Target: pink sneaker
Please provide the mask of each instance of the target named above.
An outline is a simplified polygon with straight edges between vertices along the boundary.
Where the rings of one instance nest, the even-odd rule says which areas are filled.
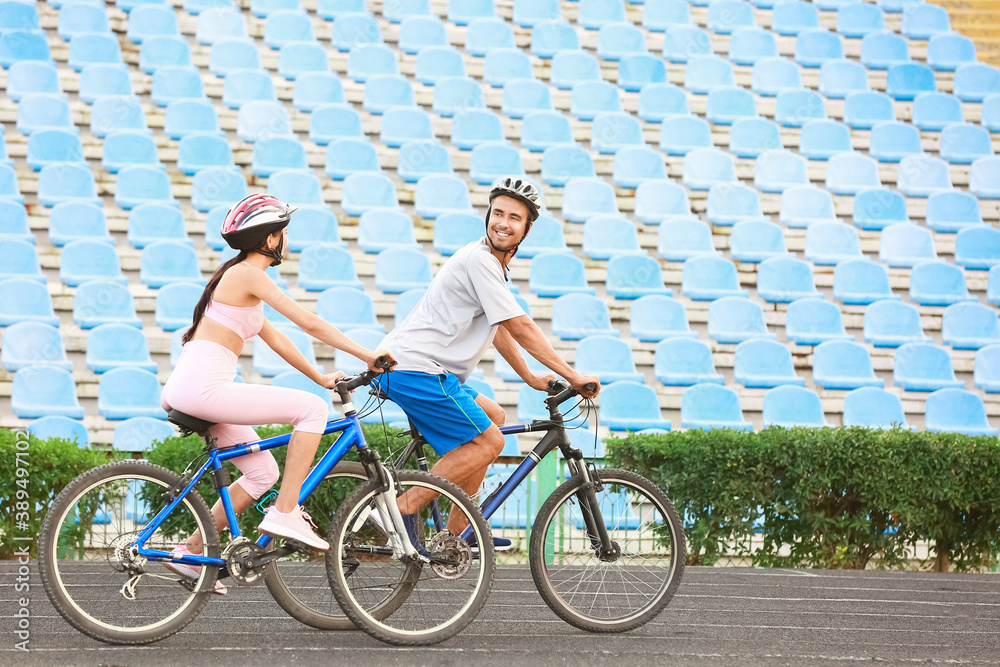
[[[191,565],[168,561],[164,561],[164,566],[172,572],[188,579],[197,579],[201,574],[202,566]],[[182,542],[175,546],[172,552],[172,556],[177,558],[185,556],[190,556],[197,555],[190,551],[185,543]],[[227,587],[220,581],[216,580],[213,593],[217,595],[225,595],[228,591]]]
[[[303,511],[301,506],[297,506],[294,510],[286,514],[278,511],[274,505],[268,509],[263,521],[259,524],[258,529],[260,533],[271,536],[298,541],[318,550],[329,550],[330,544],[315,533],[316,526],[309,515]]]

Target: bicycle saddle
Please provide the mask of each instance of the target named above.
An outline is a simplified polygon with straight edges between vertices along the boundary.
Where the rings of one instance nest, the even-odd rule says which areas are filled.
[[[168,414],[168,421],[178,426],[181,430],[184,436],[194,433],[201,435],[207,435],[209,428],[216,423],[200,419],[174,409],[171,409]]]

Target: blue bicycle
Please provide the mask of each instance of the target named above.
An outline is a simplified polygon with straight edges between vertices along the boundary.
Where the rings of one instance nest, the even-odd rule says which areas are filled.
[[[169,418],[186,433],[197,433],[207,440],[202,464],[195,459],[182,476],[144,461],[126,460],[100,466],[75,479],[56,498],[42,525],[38,553],[41,577],[48,596],[61,615],[76,629],[98,640],[115,644],[146,644],[171,636],[193,621],[208,602],[220,574],[239,584],[255,584],[277,576],[281,563],[325,563],[323,581],[314,583],[334,592],[357,627],[386,642],[407,645],[428,645],[452,637],[473,621],[487,599],[495,573],[491,533],[475,503],[455,484],[423,471],[394,470],[383,465],[378,454],[367,446],[349,392],[370,383],[376,374],[367,372],[340,380],[335,389],[343,404],[344,418],[328,423],[324,433],[341,433],[304,481],[299,500],[308,507],[309,497],[348,451],[356,447],[365,478],[338,509],[340,539],[324,556],[299,543],[261,536],[254,542],[241,534],[227,489],[231,480],[222,463],[245,454],[288,445],[290,434],[223,449],[215,448],[208,430],[213,424],[172,410]],[[409,540],[395,498],[415,486],[437,492],[437,501],[420,512],[416,522],[420,549]],[[193,488],[207,474],[222,498],[232,538],[224,545],[204,499]],[[462,512],[470,527],[465,539],[438,531],[432,515],[434,511]],[[173,544],[198,530],[204,538],[204,554],[172,558]],[[183,578],[165,567],[171,561],[201,568],[198,579]],[[471,544],[485,545],[484,558],[475,558]]]

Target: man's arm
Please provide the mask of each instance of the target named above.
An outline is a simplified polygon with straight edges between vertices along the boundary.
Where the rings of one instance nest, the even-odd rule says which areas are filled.
[[[508,346],[508,353],[513,348],[514,359],[505,354],[501,346],[508,342],[499,332],[504,331],[530,354],[544,365],[564,378],[582,395],[589,398],[597,395],[600,389],[600,384],[597,376],[580,374],[563,360],[554,349],[543,332],[528,315],[522,315],[502,322],[494,342],[498,350],[521,377],[527,379],[515,363],[517,359],[528,374],[532,375],[515,345]],[[592,382],[598,387],[596,391],[584,390],[584,385]]]
[[[528,366],[516,342],[504,326],[499,326],[493,344],[497,351],[508,363],[517,374],[531,387],[540,391],[545,391],[549,381],[555,379],[555,375],[546,375],[542,376],[534,374]]]

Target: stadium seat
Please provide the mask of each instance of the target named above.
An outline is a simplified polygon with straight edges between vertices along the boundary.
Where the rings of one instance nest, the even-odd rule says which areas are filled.
[[[765,118],[742,118],[734,122],[730,131],[729,144],[729,151],[738,157],[755,158],[768,151],[778,150],[782,149],[780,129],[777,123]]]
[[[663,55],[672,63],[687,63],[689,59],[712,54],[711,37],[707,31],[702,28],[687,24],[670,26],[665,32],[663,44]]]
[[[927,64],[937,71],[953,71],[964,64],[973,64],[977,62],[977,57],[975,44],[971,39],[957,33],[942,33],[931,37],[927,46]]]
[[[653,388],[638,382],[624,381],[614,383],[602,389],[600,404],[600,421],[613,431],[636,431],[651,428],[669,430],[671,425],[669,420],[662,419],[658,394]]]
[[[998,429],[989,425],[983,401],[977,394],[960,389],[949,388],[935,391],[927,398],[925,410],[925,429],[935,432],[955,432],[973,436],[979,435],[998,436]]]
[[[20,30],[0,31],[0,63],[5,69],[9,69],[14,63],[27,60],[33,60],[51,62],[51,53],[48,41],[44,35],[36,32]]]
[[[7,275],[0,276],[0,326],[7,327],[23,321],[40,322],[59,327],[59,318],[54,314],[51,297],[44,283],[31,277],[23,277],[15,275],[11,277]],[[0,241],[0,246],[5,243],[4,239]]]
[[[788,305],[785,328],[787,340],[800,345],[817,345],[828,340],[846,339],[853,338],[846,333],[840,309],[834,304],[819,298],[804,298],[795,300]]]
[[[875,377],[870,354],[864,346],[850,340],[830,340],[817,345],[813,352],[813,383],[825,389],[850,390],[865,386],[883,387],[883,379]]]
[[[765,259],[758,268],[757,291],[759,296],[772,303],[788,303],[801,298],[821,296],[815,288],[811,269],[807,263],[792,257],[778,256]]]
[[[936,84],[933,70],[927,66],[915,63],[904,63],[890,66],[887,75],[886,93],[897,100],[911,100],[921,93],[936,91]]]
[[[503,86],[502,104],[501,109],[503,114],[513,118],[522,118],[533,111],[554,111],[551,90],[549,86],[541,81],[530,78],[526,79],[513,79],[506,82]],[[480,107],[484,107],[486,103],[483,103]]]
[[[37,438],[45,440],[50,439],[62,439],[76,442],[78,448],[85,448],[90,446],[90,437],[84,424],[79,421],[60,415],[51,415],[34,420],[26,428],[27,432]]]
[[[367,173],[356,173],[346,177],[343,183],[341,206],[346,213],[351,216],[359,216],[367,211],[375,209],[398,209],[399,205],[393,181],[383,174]]]
[[[572,251],[566,246],[563,230],[563,223],[548,215],[541,215],[532,225],[531,234],[519,245],[518,250],[519,255],[526,258],[531,258],[543,252],[562,252],[567,253]]]
[[[863,65],[871,70],[887,70],[893,66],[911,62],[908,44],[905,38],[889,30],[869,32],[862,38],[860,59]]]
[[[601,80],[600,64],[597,58],[582,50],[562,51],[553,56],[550,67],[550,83],[560,89],[569,90],[578,82],[592,80],[597,81]]]
[[[167,107],[164,118],[164,133],[172,139],[178,140],[191,133],[197,132],[220,133],[220,128],[217,113],[211,103],[206,100],[182,99],[170,103]],[[145,121],[142,115],[141,107],[137,107],[134,117],[141,123],[141,128],[145,129]],[[94,115],[102,103],[109,100],[103,100],[95,103],[92,113],[92,133]]]
[[[310,17],[307,13],[300,9],[283,9],[269,13],[264,22],[263,42],[272,49],[277,50],[286,44],[297,42],[315,42],[315,35]]]
[[[786,247],[784,235],[780,226],[763,219],[759,220],[748,220],[738,221],[733,228],[730,240],[730,253],[733,259],[741,262],[758,263],[772,257],[789,255]],[[661,231],[665,228],[661,224]]]
[[[383,11],[384,18],[388,19],[391,23],[400,23],[413,16],[431,16],[432,14],[429,0],[405,0],[402,2],[394,2],[391,7],[386,7]]]
[[[456,114],[452,120],[451,140],[452,144],[461,150],[470,150],[483,143],[506,141],[501,120],[498,115],[487,109],[467,109]]]
[[[78,131],[73,123],[68,103],[63,94],[51,94],[33,93],[22,97],[17,106],[17,118],[16,127],[21,134],[29,135],[36,131],[55,128],[71,131]]]
[[[914,306],[889,299],[874,302],[866,308],[864,318],[864,340],[878,347],[897,347],[907,342],[929,340],[922,330],[919,318],[919,313]]]
[[[33,4],[22,3],[18,2],[4,2],[0,7],[0,31],[22,30],[29,31],[37,31],[41,29],[38,11]]]
[[[908,391],[934,391],[945,388],[955,388],[964,389],[965,383],[956,379],[953,368],[951,358],[947,350],[929,342],[912,342],[903,345],[896,350],[893,366],[894,385]]]
[[[250,9],[255,16],[266,19],[271,14],[275,12],[282,11],[295,10],[300,8],[300,4],[299,0],[252,0]]]
[[[975,63],[960,66],[955,70],[953,94],[965,102],[982,102],[988,95],[1000,93],[1000,72],[995,67],[981,63]]]
[[[666,165],[662,153],[651,148],[645,147],[625,147],[619,149],[616,153],[613,165],[612,180],[615,185],[625,188],[636,188],[643,183],[650,180],[659,181],[667,179]],[[509,171],[506,173],[521,173],[518,171]]]
[[[711,255],[702,255],[689,258],[684,263],[682,279],[682,293],[689,298],[695,300],[714,300],[728,296],[737,296],[744,297],[748,296],[748,291],[740,287],[735,264],[729,259],[721,256]]]
[[[754,184],[757,189],[763,192],[771,193],[775,192],[780,193],[788,188],[808,184],[809,180],[806,161],[798,154],[788,150],[771,150],[761,153],[757,158],[754,173]]]
[[[709,190],[711,186],[718,183],[737,182],[733,157],[716,148],[699,148],[686,153],[683,164],[683,182],[685,186],[693,190]]]
[[[608,61],[617,61],[628,56],[644,54],[648,51],[643,30],[628,22],[607,24],[601,27],[598,35],[597,52],[599,57]]]
[[[326,321],[344,331],[362,328],[372,330],[380,333],[384,333],[384,326],[378,323],[375,313],[372,298],[363,291],[346,287],[335,287],[323,291],[317,298],[317,314]]]
[[[915,126],[899,121],[884,121],[876,124],[871,130],[869,150],[870,154],[880,162],[898,162],[908,155],[923,153],[920,132]]]
[[[988,226],[984,225],[961,230],[957,233],[955,244],[955,263],[967,269],[988,270],[1000,263],[1000,231]]]
[[[637,371],[633,357],[632,350],[628,343],[614,336],[596,334],[585,337],[576,344],[574,367],[580,373],[597,376],[602,385],[625,381],[641,383],[645,380],[644,374]]]
[[[516,45],[512,28],[505,20],[493,17],[495,18],[481,18],[471,21],[466,28],[466,38],[465,47],[467,52],[474,56],[482,57],[494,49],[514,49]]]
[[[153,74],[150,97],[157,106],[164,107],[177,100],[200,100],[205,97],[203,83],[197,67],[170,67],[159,67]]]
[[[414,206],[417,213],[425,218],[436,218],[444,213],[470,211],[472,207],[468,187],[464,180],[451,174],[433,174],[422,177],[418,182],[415,190],[414,201]]]
[[[7,94],[15,102],[19,102],[24,95],[37,94],[61,94],[62,90],[55,63],[43,61],[29,60],[15,63],[11,66],[7,76]]]
[[[24,205],[24,197],[20,193],[17,176],[13,165],[9,163],[0,162],[0,201],[11,203],[16,203],[22,206]]]
[[[299,75],[295,81],[293,96],[293,105],[300,111],[310,112],[324,105],[333,104],[344,104],[346,100],[343,85],[336,74],[328,72],[308,72]]]
[[[108,15],[103,7],[87,2],[77,2],[67,4],[61,8],[58,14],[58,36],[67,42],[78,34],[89,33],[106,33],[110,32]]]
[[[397,297],[394,312],[394,320],[395,326],[398,326],[412,310],[427,291],[424,289],[414,289],[403,293]]]
[[[573,117],[582,120],[593,120],[600,115],[606,112],[622,112],[619,89],[611,83],[604,81],[580,81],[572,87],[570,111]],[[509,82],[504,90],[513,83],[531,84],[535,86],[541,86],[545,92],[542,96],[543,103],[547,103],[547,108],[552,108],[551,97],[545,85],[532,80],[527,80],[523,82]]]
[[[814,390],[792,385],[783,385],[769,390],[764,394],[763,411],[763,424],[765,428],[775,426],[785,428],[794,428],[798,427],[819,428],[831,426],[826,420],[820,398]]]
[[[363,108],[370,113],[380,115],[394,107],[415,107],[415,100],[413,88],[407,78],[399,75],[376,75],[369,78],[364,89]]]
[[[172,242],[157,242],[150,244],[143,249],[140,266],[140,279],[142,283],[151,288],[156,289],[175,282],[192,282],[198,284],[204,284],[205,280],[201,275],[197,255],[193,248],[187,244]]]
[[[178,19],[173,8],[167,5],[151,4],[145,4],[136,8],[128,14],[127,38],[136,43],[143,43],[152,38],[164,36],[179,36],[180,32]]]
[[[55,163],[44,166],[41,170],[38,182],[38,200],[47,208],[66,201],[82,201],[99,203],[94,177],[90,169],[89,165],[69,163]]]
[[[597,215],[586,220],[583,229],[583,239],[582,246],[583,254],[591,259],[606,260],[617,254],[646,254],[640,246],[635,225],[626,218],[612,215]]]
[[[712,383],[700,383],[686,389],[682,396],[681,419],[682,427],[706,430],[725,428],[747,431],[753,431],[752,423],[744,420],[737,394],[731,389]]]
[[[100,241],[113,246],[114,241],[109,232],[106,217],[103,210],[100,206],[87,202],[71,202],[59,203],[51,212],[49,222],[49,239],[56,247],[61,247],[76,240]]]
[[[133,298],[127,287],[122,282],[106,279],[99,279],[85,282],[77,288],[73,303],[73,323],[84,329],[90,329],[107,322],[120,322],[141,328],[142,322],[136,315]]]
[[[549,19],[537,23],[531,30],[530,50],[532,54],[544,59],[550,59],[556,54],[561,51],[580,49],[580,40],[575,28],[567,21],[563,19]]]
[[[629,113],[623,112],[605,112],[597,115],[593,120],[591,136],[591,148],[602,154],[615,154],[619,149],[629,147],[640,147],[644,145],[641,123]]]
[[[295,212],[293,221],[295,224],[290,226],[287,239],[289,249],[293,252],[300,252],[306,248],[315,245],[334,245],[345,247],[345,243],[341,241],[337,221],[329,207],[302,207]]]
[[[326,50],[316,42],[292,42],[282,46],[280,50],[278,71],[281,76],[290,81],[294,81],[301,76],[318,73],[330,73],[330,67]]]
[[[247,184],[244,176],[238,168],[210,167],[199,170],[193,177],[191,189],[191,203],[198,211],[206,212],[218,205],[232,206],[233,202],[239,201],[247,195]]]
[[[565,294],[576,293],[595,294],[595,289],[587,284],[583,262],[572,254],[558,253],[543,253],[533,258],[530,265],[529,282],[530,291],[540,297],[558,297]]]
[[[770,31],[755,27],[742,27],[732,31],[729,40],[729,49],[728,53],[730,61],[738,65],[753,65],[762,58],[779,56],[777,45],[774,35]]]
[[[689,258],[702,255],[714,255],[720,252],[714,249],[711,228],[695,216],[669,218],[659,222],[658,241],[658,255],[670,261],[685,261]],[[750,222],[744,224],[753,225],[757,223]]]
[[[580,26],[590,30],[597,30],[607,24],[621,23],[627,21],[625,6],[623,0],[580,0],[577,20]]]
[[[869,92],[869,85],[867,69],[856,61],[844,59],[824,62],[820,67],[819,92],[828,98],[835,99],[845,98],[855,92]]]
[[[200,284],[185,282],[175,282],[163,286],[157,292],[156,296],[155,317],[156,325],[166,331],[176,331],[188,327],[191,323],[194,309],[204,290]]]
[[[968,193],[957,191],[945,191],[932,194],[928,199],[926,219],[928,228],[940,233],[956,233],[967,227],[981,225],[983,221],[980,211],[978,199]]]
[[[26,159],[28,164],[35,171],[39,171],[48,164],[67,163],[86,163],[83,152],[82,144],[77,133],[62,129],[46,129],[34,132],[28,137]]]
[[[709,149],[714,148],[711,127],[705,119],[694,115],[677,115],[663,120],[661,125],[659,146],[661,151],[671,155],[686,155],[693,150],[701,148]]]
[[[486,107],[483,91],[479,81],[470,77],[459,76],[441,78],[435,85],[432,107],[434,112],[443,117],[452,117],[457,113],[466,109],[481,109]],[[508,110],[504,108],[504,113],[509,115]]]
[[[353,258],[350,252],[343,248],[331,245],[308,247],[301,252],[299,263],[299,285],[309,291],[321,291],[334,287],[348,287],[358,289],[363,289],[363,283],[358,280]]]
[[[521,145],[533,152],[541,152],[552,146],[575,145],[572,128],[569,119],[558,111],[533,111],[524,116],[521,133]]]
[[[446,147],[432,139],[412,139],[403,144],[399,153],[397,172],[405,182],[415,183],[428,174],[453,174],[451,159]],[[364,164],[374,161],[374,170],[378,171],[378,157],[374,147],[367,142],[356,140],[341,140],[328,145],[328,158],[336,155],[339,145],[351,141],[359,147],[366,146],[366,151],[371,153],[370,159],[365,159]],[[341,170],[338,175],[328,172],[333,177],[341,179],[353,171],[357,171],[356,161],[340,158]]]
[[[501,88],[510,81],[534,78],[533,68],[530,58],[517,48],[497,48],[486,53],[483,65],[483,82],[495,88]]]
[[[123,452],[138,452],[150,450],[154,445],[176,435],[174,428],[170,423],[157,418],[141,416],[126,419],[115,427],[112,444],[112,450]],[[126,503],[130,503],[127,496]]]
[[[139,68],[148,74],[154,73],[157,68],[164,66],[171,66],[190,67],[192,63],[190,48],[185,40],[177,35],[151,36],[144,41],[140,50]]]
[[[902,34],[912,39],[926,40],[936,35],[950,32],[949,15],[945,8],[929,3],[904,5],[902,20]]]
[[[282,170],[274,173],[268,180],[268,189],[270,193],[282,201],[292,205],[325,207],[322,192],[322,186],[319,180],[313,173],[296,170]]]
[[[946,93],[932,92],[920,93],[913,101],[912,123],[922,130],[939,131],[953,123],[960,123],[964,121],[961,103],[958,98]]]
[[[912,429],[906,420],[901,401],[898,396],[886,390],[875,387],[863,387],[849,392],[845,397],[843,413],[843,423],[844,427],[857,426],[884,429],[889,429],[897,425],[907,429]]]
[[[552,334],[563,340],[580,340],[592,335],[619,336],[618,330],[612,325],[608,307],[603,300],[589,294],[581,293],[570,293],[557,298],[552,305]]]
[[[724,377],[716,371],[711,349],[707,344],[687,336],[678,336],[665,338],[656,347],[654,358],[654,375],[656,380],[668,386],[690,386],[701,383],[724,384]]]
[[[842,123],[832,120],[813,120],[805,123],[802,127],[800,136],[799,153],[806,158],[817,160],[827,160],[834,155],[852,151],[850,129]]]
[[[347,176],[353,173],[368,172],[381,173],[377,149],[369,142],[364,140],[351,138],[343,138],[330,142],[326,149],[325,174],[333,180],[342,180]],[[308,200],[301,198],[305,195],[298,195],[300,203],[322,204],[321,186],[316,182],[310,189]],[[290,175],[281,178],[287,178],[289,183],[294,183],[295,179]],[[306,180],[311,182],[312,173],[306,173]]]
[[[849,38],[861,38],[869,33],[884,30],[885,26],[882,12],[875,4],[863,3],[852,3],[841,6],[837,11],[837,32]]]
[[[463,57],[457,50],[450,46],[431,46],[422,48],[417,57],[416,66],[416,79],[427,85],[434,85],[447,78],[464,77],[466,72]]]
[[[433,247],[435,251],[447,257],[452,255],[460,249],[472,242],[481,239],[484,233],[484,224],[482,218],[470,211],[452,212],[438,216],[434,223]]]
[[[740,0],[718,0],[709,3],[707,15],[707,28],[716,34],[730,34],[740,28],[755,27],[756,23],[753,6],[747,2]]]
[[[820,222],[809,226],[806,232],[805,247],[805,257],[814,264],[832,266],[846,260],[863,258],[858,232],[852,226],[836,221]]]
[[[730,62],[716,55],[707,55],[689,59],[685,68],[684,88],[696,94],[708,94],[711,90],[723,86],[735,86],[734,70]]]
[[[378,256],[376,262],[375,279],[376,287],[384,293],[391,294],[398,294],[411,289],[424,288],[429,285],[433,276],[429,260],[422,251],[405,248],[393,248],[382,251]]]
[[[987,301],[996,305],[1000,305],[1000,268],[994,266],[989,269],[988,276]]]
[[[887,272],[884,266],[865,258],[841,261],[836,267],[834,273],[834,298],[846,304],[859,304],[866,305],[882,299],[899,299],[900,297],[891,291]]]
[[[80,74],[80,84],[79,93],[80,99],[89,105],[103,97],[128,97],[132,95],[132,88],[128,70],[125,65],[98,63],[87,65]]]
[[[394,107],[388,109],[383,115],[381,124],[380,139],[385,145],[396,148],[401,146],[411,140],[418,139],[422,140],[435,141],[430,115],[418,107]],[[367,140],[362,134],[358,139]]]
[[[857,152],[839,154],[831,157],[828,162],[826,181],[826,188],[833,194],[855,195],[865,189],[881,187],[876,160]]]
[[[255,176],[269,177],[278,171],[288,169],[309,169],[304,146],[297,140],[291,137],[275,137],[261,139],[254,144],[251,169]],[[219,144],[219,164],[210,164],[205,166],[231,166],[231,152],[228,156]],[[359,161],[358,165],[362,170],[367,163]],[[188,137],[181,141],[181,145],[187,140],[192,137]],[[228,163],[225,157],[229,157]]]
[[[252,101],[262,101],[277,102],[277,97],[274,84],[268,71],[264,70],[239,69],[231,72],[225,76],[223,87],[223,104],[232,109],[239,109],[245,104]]]
[[[23,321],[6,328],[4,332],[4,344],[0,352],[0,366],[12,373],[29,366],[44,365],[57,367],[72,372],[73,366],[67,357],[64,344],[58,328],[50,324],[36,321]]]
[[[782,194],[779,213],[781,224],[790,228],[807,228],[811,225],[823,222],[836,222],[837,218],[832,197],[827,190],[811,185],[799,185],[785,189]]]
[[[651,295],[638,298],[633,304],[630,313],[630,331],[632,336],[643,342],[658,342],[667,338],[679,336],[696,338],[698,334],[690,329],[685,309],[682,303],[670,297],[659,295]]]
[[[844,48],[840,37],[837,33],[822,29],[808,29],[800,32],[796,40],[795,53],[795,60],[799,65],[809,68],[820,68],[825,62],[837,61],[844,58]]]
[[[107,419],[112,420],[127,419],[133,417],[148,417],[166,420],[166,414],[160,406],[160,384],[155,373],[138,368],[123,367],[109,370],[102,375],[99,382],[98,397],[98,412]]]
[[[400,211],[388,210],[373,210],[361,215],[358,225],[358,246],[367,253],[377,253],[389,248],[402,247],[413,249],[420,249],[421,245],[416,242],[413,222],[410,217]]]
[[[434,46],[448,46],[448,38],[445,24],[435,16],[413,16],[402,21],[398,32],[398,49],[404,53],[413,55],[418,53],[422,48]]]
[[[976,388],[982,389],[988,393],[1000,393],[1000,345],[991,345],[982,348],[976,353],[974,365],[974,380]]]
[[[847,95],[844,104],[844,123],[854,129],[869,129],[882,122],[896,120],[892,100],[889,96],[879,92],[870,91],[868,92],[854,92]]]
[[[691,210],[686,190],[681,185],[669,180],[653,180],[642,183],[636,188],[635,197],[635,217],[646,224],[658,224],[662,221],[675,217],[682,217],[687,218],[691,216]]]
[[[973,302],[963,302],[948,306],[944,311],[942,325],[942,342],[950,346],[954,349],[978,349],[984,346],[1000,342],[1000,321],[994,308]]]
[[[708,196],[706,217],[709,222],[721,226],[731,226],[744,221],[758,221],[767,220],[762,213],[760,198],[756,190],[751,187],[737,183],[717,183],[710,188]]]
[[[503,176],[510,174],[519,174],[524,172],[521,156],[518,149],[506,143],[482,143],[473,148],[470,158],[469,174],[472,180],[482,185],[490,185]]]
[[[792,0],[788,2],[775,3],[772,16],[771,30],[780,35],[798,35],[802,32],[820,27],[819,16],[816,6],[811,3],[800,0]]]
[[[467,25],[476,20],[484,18],[489,19],[496,18],[497,14],[493,0],[450,0],[448,7],[448,21],[458,25]]]
[[[110,173],[116,173],[129,167],[140,166],[163,169],[158,156],[157,147],[151,135],[144,131],[127,130],[114,132],[107,135],[104,141],[102,167]]]
[[[642,5],[642,25],[650,32],[664,32],[676,25],[691,25],[691,17],[688,3],[681,0],[649,0]]]
[[[912,197],[927,197],[935,193],[952,189],[951,179],[947,162],[939,158],[925,154],[905,156],[900,162],[897,180],[897,188],[903,194]]]
[[[970,164],[979,158],[993,155],[991,136],[989,130],[976,124],[968,123],[952,123],[942,129],[940,143],[940,157],[952,164]]]
[[[734,365],[734,380],[748,388],[771,388],[788,384],[804,386],[805,379],[796,375],[790,351],[786,345],[771,339],[759,338],[744,341],[736,347]]]
[[[980,121],[982,126],[992,132],[996,131],[1000,133],[1000,94],[995,94],[987,97],[982,104]]]
[[[243,104],[239,110],[237,121],[237,136],[244,141],[252,143],[262,138],[268,138],[276,136],[287,136],[292,134],[288,113],[280,102],[268,101],[250,101]]]
[[[643,120],[654,123],[663,122],[676,116],[686,116],[690,114],[689,105],[685,91],[681,88],[669,83],[650,83],[643,86],[639,94],[638,108],[637,115]]]
[[[881,235],[879,260],[891,267],[912,267],[923,261],[937,259],[932,233],[926,229],[915,225],[903,223],[896,223],[883,228]]]
[[[892,224],[900,222],[910,223],[904,198],[898,193],[887,189],[876,188],[862,190],[855,195],[853,207],[853,223],[862,229],[871,230],[880,230]]]
[[[775,121],[785,127],[801,127],[807,123],[819,120],[825,120],[827,116],[823,98],[815,92],[810,90],[797,90],[792,89],[780,91],[777,96],[775,110]]]
[[[743,296],[724,296],[713,301],[709,308],[708,327],[709,337],[723,344],[738,343],[753,337],[765,337],[774,338],[776,335],[767,331],[762,308],[755,302]]]
[[[68,62],[75,71],[81,72],[87,67],[94,64],[115,65],[121,65],[123,61],[121,49],[116,37],[109,33],[82,33],[73,37],[69,47],[69,55]],[[45,61],[22,61],[22,63],[42,63]]]
[[[196,40],[202,44],[211,45],[217,40],[227,38],[244,39],[248,37],[247,27],[243,17],[238,9],[230,7],[216,7],[205,10],[198,15],[196,30]]]
[[[13,239],[25,241],[31,244],[35,244],[35,235],[29,228],[27,212],[22,203],[0,197],[0,240]],[[50,216],[50,241],[51,237],[52,222]]]
[[[157,373],[157,366],[151,359],[147,340],[142,331],[129,325],[117,323],[109,323],[97,327],[90,331],[87,337],[86,356],[87,368],[100,375],[115,368],[125,367],[142,369],[153,373]]]
[[[671,295],[671,290],[665,287],[659,262],[645,254],[638,255],[632,254],[623,254],[612,257],[608,262],[607,269],[606,287],[608,294],[617,299],[634,299],[647,295],[654,294]]]
[[[75,383],[69,371],[49,365],[37,365],[24,368],[14,373],[12,384],[10,403],[11,409],[19,419],[32,419],[55,415],[63,416],[75,419],[84,419],[84,410],[77,400]]]
[[[333,20],[331,44],[341,52],[349,52],[353,46],[365,44],[382,44],[381,29],[372,14],[348,12],[336,16]]]
[[[563,193],[563,216],[570,222],[584,222],[592,217],[600,215],[619,215],[614,188],[601,178],[575,178],[566,184]]]
[[[178,205],[172,196],[170,178],[160,164],[155,166],[129,166],[122,169],[118,172],[115,185],[115,201],[116,205],[127,210],[145,203],[165,203]]]
[[[225,77],[231,72],[245,69],[258,70],[262,68],[260,54],[252,40],[227,38],[215,41],[210,50],[209,70],[217,77]]]
[[[619,62],[617,85],[624,90],[631,92],[638,92],[647,86],[667,83],[666,65],[662,58],[649,54],[638,54],[623,57]]]
[[[739,86],[716,88],[708,93],[706,119],[717,125],[729,125],[738,119],[745,118],[754,118],[758,116],[756,102],[751,92]]]

